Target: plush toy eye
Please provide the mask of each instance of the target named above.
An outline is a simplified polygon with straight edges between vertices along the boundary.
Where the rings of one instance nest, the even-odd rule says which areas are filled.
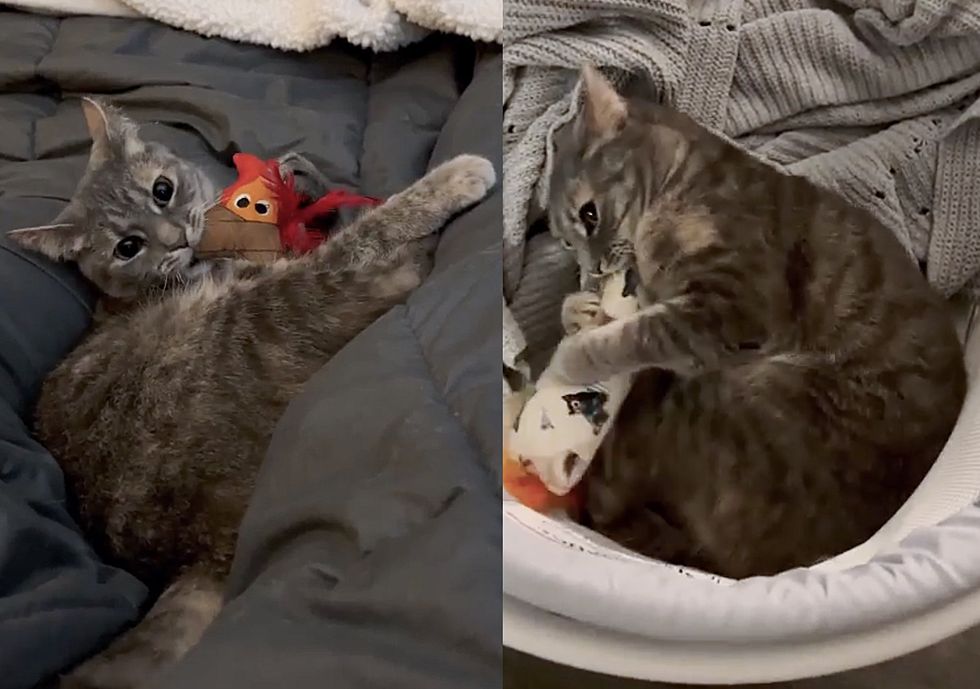
[[[589,237],[595,230],[598,223],[598,213],[595,204],[591,201],[587,201],[579,210],[579,218],[583,225]]]
[[[145,244],[145,240],[139,236],[130,236],[124,238],[117,243],[114,250],[115,256],[123,260],[130,260],[139,254],[142,250]]]
[[[268,202],[264,201],[256,201],[254,205],[254,209],[258,215],[264,215],[268,214],[270,207]]]
[[[167,206],[173,197],[174,189],[173,183],[166,176],[160,176],[155,181],[152,188],[152,193],[153,199],[157,206],[162,207]]]
[[[248,208],[251,202],[250,196],[246,193],[242,193],[236,198],[234,203],[237,208],[242,209]]]

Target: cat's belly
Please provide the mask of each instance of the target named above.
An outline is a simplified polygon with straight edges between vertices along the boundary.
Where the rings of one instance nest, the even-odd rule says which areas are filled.
[[[167,389],[149,390],[144,381],[122,375],[106,386],[103,378],[86,388],[78,388],[64,372],[49,379],[38,408],[38,437],[61,464],[82,529],[101,556],[150,583],[167,581],[180,569],[194,565],[222,574],[230,567],[239,524],[249,500],[274,425],[294,390],[289,386],[242,391],[240,399],[222,392],[215,385],[204,391],[171,375]],[[66,414],[65,409],[84,410]]]
[[[914,373],[888,378],[890,386],[868,384],[862,368],[851,374],[841,368],[806,369],[774,357],[761,364],[727,372],[717,371],[694,377],[674,377],[666,387],[656,370],[638,376],[586,478],[588,522],[610,538],[649,556],[737,578],[771,574],[839,554],[869,538],[902,505],[932,466],[956,421],[965,392],[965,372],[959,359],[921,378]],[[895,390],[914,390],[917,394],[896,395]]]
[[[266,447],[258,444],[250,455],[228,458],[235,471],[215,472],[213,466],[200,471],[189,454],[186,462],[175,462],[172,455],[160,456],[146,455],[123,468],[110,459],[89,457],[84,464],[68,458],[60,459],[83,531],[100,555],[147,582],[166,581],[182,568],[193,565],[206,567],[209,571],[225,574],[231,563],[239,525],[254,486],[255,477]],[[94,473],[88,469],[100,463],[105,469]]]

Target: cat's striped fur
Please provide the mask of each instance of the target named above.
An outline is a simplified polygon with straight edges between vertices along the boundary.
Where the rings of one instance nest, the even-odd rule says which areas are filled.
[[[550,199],[551,230],[576,249],[584,276],[630,267],[638,272],[642,310],[634,317],[602,325],[595,324],[596,299],[573,294],[563,315],[570,334],[559,345],[551,371],[566,382],[590,383],[627,370],[640,373],[587,478],[587,519],[597,530],[645,554],[735,577],[773,573],[835,555],[868,538],[897,510],[931,467],[952,428],[965,394],[966,380],[962,354],[950,315],[891,233],[863,211],[850,207],[834,194],[756,160],[674,110],[643,102],[626,101],[593,69],[583,71],[585,108],[559,141]]]

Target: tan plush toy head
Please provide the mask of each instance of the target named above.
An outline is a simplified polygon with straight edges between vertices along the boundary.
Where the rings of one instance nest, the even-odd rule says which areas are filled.
[[[278,227],[272,223],[245,220],[222,205],[218,205],[211,208],[205,215],[205,230],[195,252],[203,258],[238,258],[261,263],[272,262],[284,254]]]

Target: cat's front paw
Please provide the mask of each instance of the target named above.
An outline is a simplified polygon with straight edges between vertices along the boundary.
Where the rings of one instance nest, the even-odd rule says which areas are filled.
[[[160,274],[169,278],[174,275],[176,278],[185,277],[188,270],[192,265],[194,257],[194,250],[188,247],[174,250],[166,254],[159,264],[157,269]]]
[[[561,340],[553,354],[547,367],[538,380],[538,386],[564,386],[585,385],[599,382],[600,378],[596,373],[589,357],[583,334],[568,336]]]
[[[450,197],[451,203],[456,210],[461,210],[482,200],[496,184],[496,174],[493,164],[488,160],[477,155],[463,154],[443,163],[427,175],[434,186]]]
[[[570,293],[563,301],[561,311],[561,321],[564,332],[570,335],[599,326],[604,322],[604,316],[600,302],[600,296],[592,291]]]

